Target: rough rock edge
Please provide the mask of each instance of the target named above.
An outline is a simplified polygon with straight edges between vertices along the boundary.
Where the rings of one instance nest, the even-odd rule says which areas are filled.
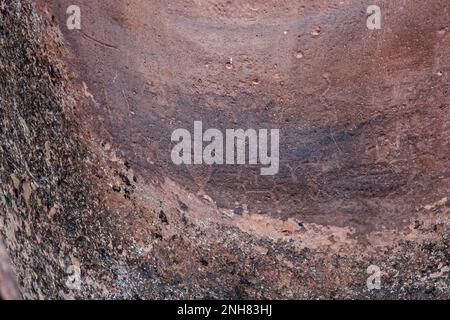
[[[2,243],[0,241],[0,299],[7,300],[17,300],[21,298],[21,295],[18,286],[16,278],[15,273],[12,269],[11,265],[10,260]]]

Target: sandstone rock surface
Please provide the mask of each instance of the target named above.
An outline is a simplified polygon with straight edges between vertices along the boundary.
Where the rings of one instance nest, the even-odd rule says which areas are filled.
[[[450,263],[449,79],[450,75],[450,2],[437,0],[405,4],[389,1],[379,1],[384,14],[382,30],[370,31],[365,26],[367,3],[359,0],[337,1],[143,1],[77,1],[82,10],[82,30],[66,29],[68,0],[0,0],[0,235],[15,271],[23,299],[136,299],[222,298],[313,299],[321,298],[448,299]],[[170,160],[172,130],[191,127],[195,120],[202,120],[206,128],[281,128],[281,172],[275,177],[261,177],[253,166],[174,166]],[[373,264],[381,269],[382,283],[380,290],[367,289],[367,268]],[[14,299],[14,291],[4,291],[5,285],[0,282],[0,296]],[[5,253],[0,255],[0,281],[5,265]]]

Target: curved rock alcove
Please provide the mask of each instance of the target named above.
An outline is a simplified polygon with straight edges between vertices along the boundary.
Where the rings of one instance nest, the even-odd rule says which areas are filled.
[[[367,30],[365,1],[197,1],[78,1],[82,16],[81,30],[70,30],[65,26],[71,1],[0,0],[0,241],[0,297],[34,299],[269,299],[392,298],[448,299],[450,262],[449,241],[449,150],[450,7],[448,1],[435,0],[401,6],[388,1],[379,1],[384,16],[381,30]],[[280,170],[276,176],[260,176],[260,167],[228,165],[174,165],[170,158],[172,132],[179,128],[193,129],[194,121],[202,121],[204,128],[273,128],[280,129]],[[373,266],[382,271],[382,286],[374,290],[366,285]]]

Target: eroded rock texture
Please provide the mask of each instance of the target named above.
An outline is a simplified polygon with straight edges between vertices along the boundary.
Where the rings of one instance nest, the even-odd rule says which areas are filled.
[[[11,266],[11,262],[7,253],[2,243],[0,243],[0,299],[20,299],[21,295],[18,286],[15,273]]]
[[[365,25],[367,2],[361,1],[89,1],[78,1],[82,11],[82,30],[69,31],[65,24],[68,1],[0,0],[0,235],[8,251],[23,298],[300,298],[449,298],[449,137],[450,7],[448,1],[412,1],[406,5],[382,0],[383,29],[371,32]],[[252,166],[175,166],[170,162],[171,130],[191,127],[194,120],[202,120],[206,128],[281,128],[281,171],[276,177],[261,177]],[[367,290],[367,267],[377,265],[383,274],[380,290]]]

